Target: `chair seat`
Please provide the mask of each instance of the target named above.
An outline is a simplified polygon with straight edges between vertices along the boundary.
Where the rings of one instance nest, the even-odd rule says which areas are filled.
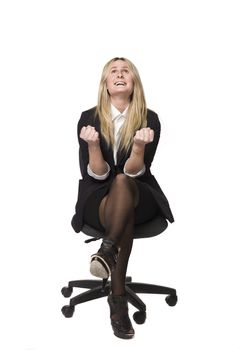
[[[158,235],[164,231],[167,227],[168,223],[166,219],[160,216],[158,216],[153,219],[145,223],[137,225],[135,225],[134,230],[134,238],[145,238],[152,237]],[[82,232],[89,236],[97,238],[102,237],[104,236],[104,232],[102,232],[86,224],[82,227]]]

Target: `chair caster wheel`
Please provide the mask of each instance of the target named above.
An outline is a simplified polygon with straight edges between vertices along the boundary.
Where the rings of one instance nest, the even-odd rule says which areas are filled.
[[[62,295],[67,298],[68,297],[70,297],[73,291],[73,288],[71,287],[63,287],[61,291]]]
[[[63,306],[61,310],[63,314],[66,318],[68,318],[72,317],[75,309],[74,306],[68,305],[64,306]]]
[[[170,295],[165,298],[166,302],[169,306],[175,306],[177,302],[178,298],[177,299],[177,295]]]
[[[138,311],[134,313],[133,316],[134,321],[138,324],[143,324],[145,322],[146,318],[146,312],[144,311]]]

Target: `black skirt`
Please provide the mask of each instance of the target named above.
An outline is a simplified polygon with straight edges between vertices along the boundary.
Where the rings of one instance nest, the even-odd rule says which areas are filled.
[[[160,210],[151,192],[147,186],[139,181],[136,181],[139,191],[139,202],[135,210],[135,225],[141,224],[150,220],[158,214],[160,215]],[[102,199],[108,194],[109,188],[100,188],[90,195],[87,200],[85,204],[84,217],[84,222],[94,228],[103,232],[105,231],[100,221],[99,216],[99,209]]]

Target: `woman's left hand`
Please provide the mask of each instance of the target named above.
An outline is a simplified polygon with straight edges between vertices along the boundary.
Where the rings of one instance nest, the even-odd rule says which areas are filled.
[[[153,142],[154,138],[154,132],[151,128],[147,127],[148,128],[143,128],[139,130],[136,131],[136,133],[134,137],[134,144],[139,145],[144,145]]]

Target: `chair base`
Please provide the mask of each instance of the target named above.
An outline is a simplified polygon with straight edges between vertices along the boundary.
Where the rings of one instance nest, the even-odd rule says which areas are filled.
[[[72,317],[75,309],[76,305],[92,300],[101,298],[109,295],[111,287],[111,282],[104,279],[102,280],[80,280],[70,281],[67,287],[63,287],[61,291],[63,296],[67,298],[71,296],[74,288],[85,288],[89,290],[81,293],[76,296],[71,298],[68,305],[66,305],[62,308],[62,312],[65,317]],[[176,290],[172,288],[156,285],[143,283],[139,283],[133,282],[131,277],[126,277],[126,293],[128,297],[128,301],[138,310],[133,316],[136,323],[140,324],[145,322],[146,314],[146,306],[136,293],[159,294],[167,295],[165,300],[169,306],[175,306],[177,302],[177,297]]]

